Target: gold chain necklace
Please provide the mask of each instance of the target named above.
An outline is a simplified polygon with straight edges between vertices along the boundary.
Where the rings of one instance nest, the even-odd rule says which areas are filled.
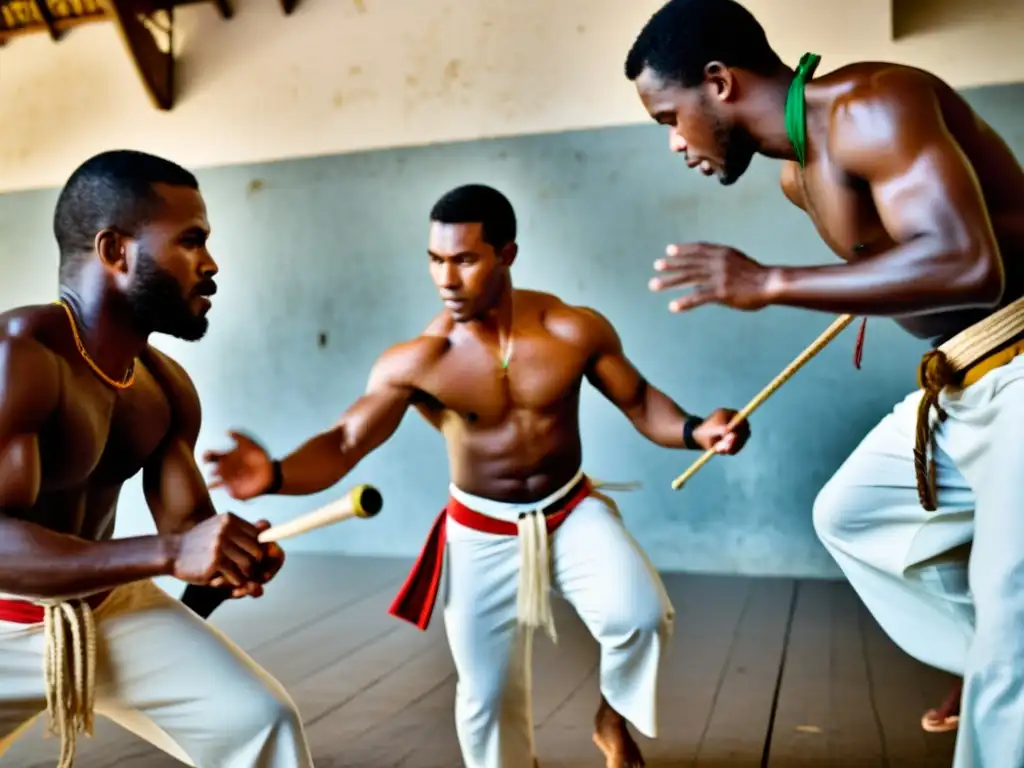
[[[70,307],[65,301],[60,300],[55,303],[63,307],[68,318],[76,345],[81,356],[99,378],[110,387],[117,389],[127,389],[135,382],[135,365],[134,361],[122,381],[116,381],[102,371],[89,355],[79,335],[76,322]]]

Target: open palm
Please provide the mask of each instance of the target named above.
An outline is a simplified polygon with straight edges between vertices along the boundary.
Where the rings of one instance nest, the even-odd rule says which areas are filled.
[[[273,471],[272,460],[264,448],[246,435],[232,431],[227,434],[236,444],[230,449],[223,452],[210,450],[205,452],[203,458],[206,463],[212,464],[210,489],[223,488],[236,500],[248,500],[260,495],[269,487],[273,479]]]

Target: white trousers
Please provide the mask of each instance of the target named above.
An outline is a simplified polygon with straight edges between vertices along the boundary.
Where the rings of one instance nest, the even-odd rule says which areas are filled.
[[[117,588],[94,613],[97,633],[95,710],[183,763],[200,768],[312,768],[313,764],[296,707],[283,688],[223,634],[147,580]],[[43,670],[44,633],[42,624],[26,625],[0,621],[0,754],[46,709]],[[60,742],[53,738],[55,751]]]
[[[965,678],[954,768],[1024,768],[1024,355],[990,372],[964,391],[940,398],[948,420],[935,426],[938,510],[927,513],[919,503],[912,459],[920,391],[907,397],[873,429],[822,490],[815,503],[814,524],[819,537],[879,624],[898,645],[922,662]]]
[[[478,532],[447,519],[447,584],[444,613],[446,629],[458,677],[455,708],[457,734],[466,768],[529,768],[535,763],[531,708],[530,655],[532,634],[517,625],[517,592],[520,556],[518,538]],[[674,610],[657,573],[607,501],[599,493],[582,501],[551,537],[551,587],[569,601],[600,646],[600,689],[607,703],[649,738],[657,736],[658,671],[673,630]],[[566,494],[576,480],[544,500],[529,504],[508,504],[474,496],[451,487],[453,497],[466,506],[489,517],[516,522],[519,512],[544,507]]]

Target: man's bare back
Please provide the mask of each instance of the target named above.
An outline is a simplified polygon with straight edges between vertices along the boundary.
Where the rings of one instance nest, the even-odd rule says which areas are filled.
[[[894,213],[890,206],[879,207],[865,181],[855,173],[861,165],[871,168],[872,158],[883,154],[880,145],[895,142],[907,165],[921,159],[919,171],[888,167],[894,181],[890,189],[875,193],[884,198],[909,195],[936,182],[936,175],[943,176],[941,150],[929,155],[927,146],[935,140],[929,133],[937,129],[930,114],[937,111],[954,144],[947,151],[962,151],[971,173],[946,172],[947,180],[967,184],[971,174],[977,181],[1005,271],[1006,285],[998,308],[1024,295],[1024,170],[1004,141],[953,88],[933,74],[902,65],[872,62],[847,65],[810,82],[805,91],[809,106],[817,105],[822,119],[808,122],[808,136],[819,151],[810,155],[804,170],[794,161],[784,163],[781,176],[782,189],[789,200],[807,212],[823,241],[841,258],[847,261],[869,258],[898,245],[885,227],[900,226],[893,220],[885,222],[881,216]],[[894,318],[901,326],[918,337],[940,343],[992,312],[987,307],[941,311],[932,314]],[[941,205],[937,196],[922,199],[917,205]]]
[[[764,266],[727,245],[696,242],[668,246],[666,258],[657,259],[650,290],[690,289],[668,305],[676,313],[713,302],[749,311],[777,304],[848,315],[885,316],[937,347],[970,328],[956,343],[970,348],[976,376],[1006,376],[988,383],[1005,398],[1000,410],[1011,408],[1012,363],[1021,351],[1020,300],[1024,294],[1024,169],[1003,140],[950,85],[932,73],[893,63],[860,61],[815,78],[816,56],[806,53],[795,70],[783,62],[755,17],[735,0],[668,0],[644,26],[626,57],[625,70],[650,116],[669,129],[669,148],[684,155],[689,165],[729,186],[743,175],[755,154],[784,161],[780,183],[787,198],[807,213],[822,240],[846,263],[806,267]],[[896,407],[861,444],[815,502],[814,523],[820,538],[890,635],[907,649],[911,631],[902,635],[882,618],[891,589],[904,628],[952,637],[961,630],[938,627],[930,618],[954,609],[914,614],[915,604],[928,598],[901,580],[917,581],[910,553],[901,557],[899,540],[919,542],[913,513],[902,500],[899,477],[913,474],[922,511],[929,516],[936,507],[940,481],[948,491],[962,482],[964,455],[956,458],[958,441],[974,440],[971,461],[986,463],[987,504],[977,495],[978,516],[999,531],[1007,525],[997,517],[1008,493],[993,495],[992,489],[1020,472],[1002,460],[1008,449],[991,437],[960,431],[951,439],[956,419],[941,411],[946,428],[944,479],[924,458],[935,441],[929,411],[947,385],[974,387],[964,366],[939,349],[925,354],[920,364],[921,402],[914,426],[892,428],[911,399]],[[1019,631],[987,632],[979,650],[971,649],[965,669],[974,671],[974,702],[970,734],[958,741],[957,761],[979,764],[1022,753],[1007,724],[1021,719],[1009,704],[1019,700],[1019,681],[998,666],[1018,653]],[[1017,608],[1005,586],[1020,569],[1018,559],[986,556],[970,566],[972,594],[949,598],[973,600],[972,635],[985,625],[1013,628]],[[903,564],[887,585],[856,574],[886,571],[876,553],[891,544],[884,561]],[[939,711],[926,714],[925,727],[939,727],[961,697],[957,686]],[[982,396],[960,424],[993,424],[992,412],[978,412],[991,396]],[[965,522],[963,540],[976,544],[972,503],[956,502]],[[913,550],[917,565],[939,554],[925,547]],[[876,482],[895,494],[873,496]],[[902,445],[910,471],[899,465]]]
[[[645,27],[627,58],[626,70],[650,116],[670,129],[670,149],[686,155],[688,165],[731,185],[743,175],[755,154],[787,161],[782,168],[782,189],[789,200],[807,212],[825,243],[846,263],[806,267],[762,265],[730,246],[700,242],[672,244],[654,266],[659,275],[650,281],[651,290],[690,289],[690,293],[672,300],[670,310],[680,313],[712,302],[751,311],[775,304],[841,314],[891,317],[912,333],[937,345],[1024,293],[1024,172],[1004,142],[951,87],[932,74],[898,64],[870,62],[854,64],[804,82],[776,56],[745,8],[725,0],[698,23],[689,16],[704,2],[672,0]],[[728,61],[691,62],[689,49],[670,50],[663,35],[676,28],[694,30],[694,24],[720,25],[727,41],[731,30],[745,38],[730,52]],[[795,118],[805,104],[804,119]]]

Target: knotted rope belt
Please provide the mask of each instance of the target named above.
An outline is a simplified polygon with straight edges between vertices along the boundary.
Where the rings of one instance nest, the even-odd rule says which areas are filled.
[[[925,511],[936,511],[937,505],[936,469],[934,455],[934,437],[931,427],[931,409],[935,408],[940,423],[947,415],[938,402],[944,389],[963,389],[980,380],[984,374],[1008,362],[1024,351],[1024,313],[1024,296],[956,335],[948,341],[923,356],[918,370],[918,382],[923,391],[918,411],[914,457],[915,470],[919,499]]]
[[[44,623],[44,680],[48,722],[47,735],[56,734],[60,739],[60,753],[57,768],[71,768],[74,763],[77,734],[83,731],[88,737],[93,735],[96,674],[96,627],[92,610],[108,596],[106,592],[86,598],[38,604],[22,600],[0,599],[0,620],[24,624]]]

